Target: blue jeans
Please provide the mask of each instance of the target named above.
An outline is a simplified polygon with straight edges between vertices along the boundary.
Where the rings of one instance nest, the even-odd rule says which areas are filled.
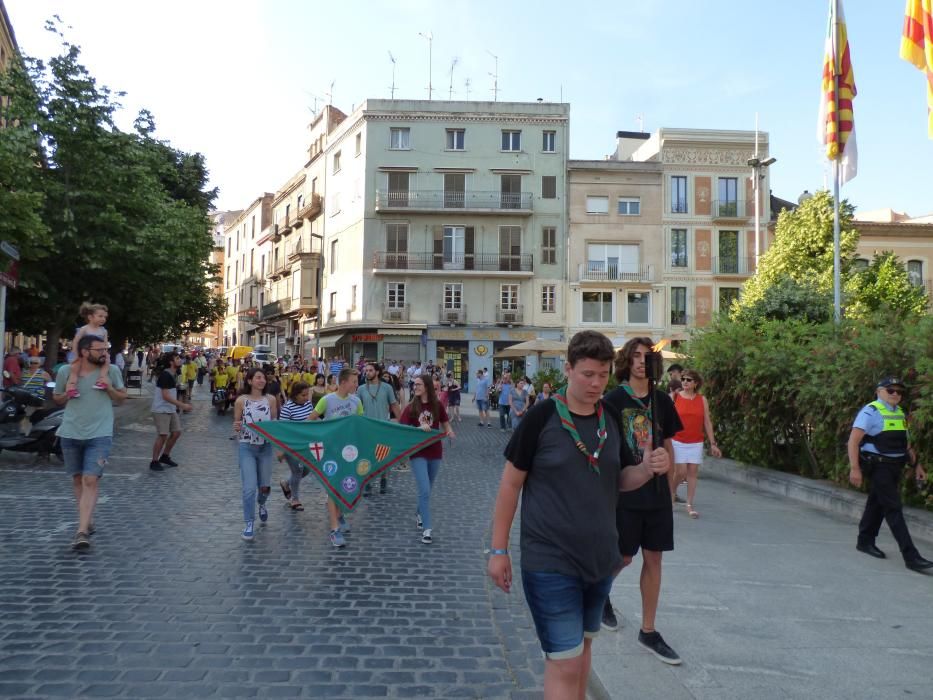
[[[506,403],[502,403],[501,400],[498,407],[499,411],[500,428],[504,430],[510,427],[510,406]]]
[[[104,436],[84,440],[64,437],[60,438],[63,459],[67,473],[71,476],[82,475],[101,477],[108,458],[112,443],[112,436]]]
[[[286,452],[285,455],[285,460],[289,467],[290,471],[290,476],[288,482],[293,500],[300,502],[299,493],[301,480],[310,473],[310,469],[292,455]]]
[[[582,654],[585,638],[595,638],[600,628],[602,612],[613,582],[611,574],[598,582],[587,583],[578,577],[552,572],[535,572],[522,569],[521,574],[524,593],[543,650],[549,659],[573,658]]]
[[[242,498],[244,521],[249,522],[255,520],[255,507],[257,502],[261,505],[265,503],[269,495],[272,470],[272,447],[270,443],[265,443],[258,445],[241,442],[238,448],[238,457],[242,486]]]
[[[424,529],[432,529],[430,509],[430,496],[432,488],[441,464],[441,459],[428,459],[421,457],[412,457],[410,461],[412,472],[415,476],[418,494],[418,513],[422,519]]]

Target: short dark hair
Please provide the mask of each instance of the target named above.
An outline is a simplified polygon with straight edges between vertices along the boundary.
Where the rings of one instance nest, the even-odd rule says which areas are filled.
[[[79,339],[77,349],[79,357],[82,351],[91,349],[91,345],[96,342],[101,343],[106,343],[106,340],[96,335],[84,335]]]
[[[567,360],[571,367],[575,366],[578,361],[586,359],[592,359],[602,362],[612,361],[614,354],[614,350],[611,342],[607,336],[597,331],[588,330],[575,333],[568,346],[567,355]]]
[[[671,365],[668,368],[667,372],[679,371],[683,373],[684,369],[682,365],[675,363]]]
[[[293,384],[290,388],[289,393],[289,397],[293,402],[296,401],[298,396],[304,391],[309,389],[310,387],[306,382],[298,381]]]
[[[646,347],[650,350],[655,343],[648,337],[635,337],[626,342],[616,355],[615,364],[615,376],[618,382],[624,381],[629,379],[632,356],[636,348],[641,345]]]

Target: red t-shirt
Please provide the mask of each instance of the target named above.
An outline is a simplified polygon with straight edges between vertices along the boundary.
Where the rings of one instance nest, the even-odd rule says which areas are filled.
[[[402,413],[400,419],[400,424],[408,425],[418,427],[422,426],[422,418],[426,423],[430,420],[430,428],[437,430],[441,429],[441,424],[449,422],[449,418],[444,406],[439,404],[438,408],[439,414],[435,419],[429,410],[423,410],[419,416],[414,414],[413,404],[409,404]],[[442,440],[435,443],[412,455],[412,457],[417,457],[427,459],[441,459],[443,455],[443,451]]]
[[[702,443],[704,439],[704,405],[702,396],[696,393],[693,399],[686,398],[680,393],[676,393],[674,400],[675,408],[684,428],[674,435],[673,439],[682,443]]]

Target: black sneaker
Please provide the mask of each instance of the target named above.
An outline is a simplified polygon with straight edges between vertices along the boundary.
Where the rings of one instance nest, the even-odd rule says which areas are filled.
[[[655,631],[649,633],[639,630],[638,643],[653,653],[661,661],[671,665],[680,665],[682,660],[672,648],[668,646],[659,633]]]
[[[171,459],[169,455],[164,454],[159,458],[159,462],[164,465],[170,467],[176,467],[180,465]]]
[[[603,629],[610,631],[616,631],[619,626],[618,620],[616,616],[610,600],[607,598],[603,611],[601,624]]]
[[[163,465],[158,461],[151,461],[149,466],[150,470],[155,471],[164,471]]]

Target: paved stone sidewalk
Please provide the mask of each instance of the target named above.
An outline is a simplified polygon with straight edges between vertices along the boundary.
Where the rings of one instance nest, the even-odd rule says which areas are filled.
[[[415,490],[411,473],[392,473],[389,494],[372,498],[349,517],[353,527],[346,550],[335,551],[328,542],[322,491],[305,482],[303,514],[287,510],[277,485],[272,493],[269,522],[252,543],[243,542],[239,479],[229,418],[212,414],[206,388],[195,392],[195,414],[183,418],[187,431],[172,454],[182,467],[153,474],[147,468],[153,433],[146,414],[127,421],[117,433],[112,459],[101,487],[102,497],[91,552],[77,555],[68,546],[76,525],[69,480],[58,463],[36,465],[21,456],[0,454],[0,502],[7,507],[0,528],[0,697],[224,698],[228,697],[389,698],[539,698],[544,664],[519,590],[508,597],[493,589],[485,574],[484,549],[500,473],[505,436],[465,418],[453,447],[448,446],[433,498],[435,543],[423,546],[414,522]],[[274,484],[287,470],[277,463]]]

